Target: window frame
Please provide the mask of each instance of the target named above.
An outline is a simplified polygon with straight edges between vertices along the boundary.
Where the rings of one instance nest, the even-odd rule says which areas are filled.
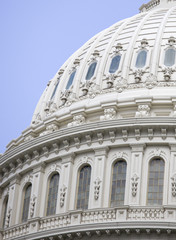
[[[109,74],[113,74],[118,73],[120,70],[122,59],[122,54],[118,53],[116,54],[114,54],[112,55],[108,64],[108,70],[107,70]],[[112,61],[115,57],[119,56],[120,56],[120,59],[118,67],[114,73],[112,73],[110,72],[110,68],[112,63]]]
[[[126,201],[126,197],[127,185],[127,181],[128,165],[128,161],[127,163],[126,159],[122,158],[123,159],[118,159],[114,161],[113,162],[111,168],[111,175],[110,184],[109,199],[109,206],[111,207],[112,191],[113,174],[113,172],[115,164],[116,164],[121,161],[125,162],[126,164],[126,174],[125,183],[124,196],[124,200],[123,205],[119,204],[121,205],[112,206],[115,207],[124,206]]]
[[[166,68],[171,68],[175,66],[176,64],[176,48],[174,46],[170,46],[168,47],[164,50],[163,57],[163,66]],[[175,59],[174,64],[170,66],[166,65],[165,64],[166,52],[169,50],[171,49],[175,51]]]
[[[21,222],[23,223],[27,222],[29,218],[30,206],[31,197],[32,189],[32,183],[30,182],[28,182],[25,186],[23,190],[23,199],[22,204],[23,208],[22,206],[21,218]],[[28,207],[28,214],[27,219],[23,219],[24,205],[25,201],[24,203],[26,192],[26,191],[28,187],[31,187],[30,192],[29,202]]]
[[[165,160],[161,157],[154,157],[150,159],[148,163],[148,167],[147,178],[147,184],[146,199],[146,205],[148,206],[152,206],[150,207],[155,206],[153,207],[157,206],[161,206],[163,205],[164,197],[164,189],[165,191],[164,187],[165,189],[164,182],[165,177],[166,165]],[[150,168],[150,165],[152,161],[156,160],[158,159],[162,161],[163,161],[164,165],[163,176],[163,182],[162,197],[162,203],[160,204],[149,204],[148,202],[149,198],[148,200],[149,185]]]
[[[75,78],[75,77],[77,73],[77,69],[75,69],[69,74],[68,78],[65,88],[65,90],[70,90],[72,88]],[[67,88],[67,86],[71,77],[73,73],[75,73],[73,77],[72,83],[71,84],[69,88]]]
[[[98,67],[98,60],[93,60],[95,61],[92,61],[88,64],[86,69],[84,79],[83,77],[84,81],[84,82],[89,81],[91,81],[93,78],[94,80],[94,78],[96,75]],[[93,64],[96,63],[96,67],[95,68],[94,73],[91,77],[90,79],[86,79],[88,72],[89,69],[92,64]]]
[[[60,173],[57,171],[53,171],[55,172],[52,172],[49,176],[47,180],[47,186],[46,197],[45,212],[45,216],[52,216],[56,214],[57,212],[57,207],[59,198],[58,197],[59,188],[60,180]],[[59,177],[58,183],[57,196],[56,203],[55,212],[56,213],[52,214],[47,215],[48,204],[49,196],[49,192],[50,184],[51,180],[54,175],[58,175]]]
[[[81,165],[78,170],[77,173],[77,177],[76,190],[75,205],[75,210],[79,210],[82,209],[84,212],[84,210],[88,210],[90,205],[90,201],[91,185],[92,171],[92,167],[89,163],[87,164]],[[86,167],[90,167],[90,176],[89,191],[89,195],[87,204],[87,208],[81,208],[77,208],[78,196],[79,187],[80,177],[80,173],[83,168],[84,168]]]

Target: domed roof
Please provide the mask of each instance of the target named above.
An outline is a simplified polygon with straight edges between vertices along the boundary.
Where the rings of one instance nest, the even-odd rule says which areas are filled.
[[[164,57],[166,49],[175,49],[176,29],[176,1],[157,0],[153,0],[146,4],[142,5],[140,13],[130,18],[119,22],[99,33],[91,39],[85,44],[66,61],[56,75],[48,84],[36,108],[32,121],[35,124],[52,114],[57,113],[62,115],[63,109],[74,105],[78,108],[78,103],[82,103],[79,108],[86,107],[86,104],[91,104],[92,101],[101,103],[99,95],[105,102],[106,94],[111,92],[112,94],[108,96],[107,100],[110,101],[111,95],[114,100],[114,93],[117,100],[125,96],[121,92],[127,93],[126,98],[136,93],[135,89],[139,90],[138,95],[154,94],[154,92],[145,92],[141,89],[148,89],[166,86],[175,86],[175,80],[176,74],[173,68],[176,62],[168,69],[170,63],[166,64]],[[164,91],[163,94],[167,95],[168,91]],[[172,95],[172,90],[168,95]],[[85,99],[89,99],[88,103]]]

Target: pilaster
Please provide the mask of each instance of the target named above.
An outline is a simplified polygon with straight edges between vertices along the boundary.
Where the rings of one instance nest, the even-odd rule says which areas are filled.
[[[170,143],[170,164],[169,175],[169,179],[168,183],[169,181],[168,192],[168,204],[171,205],[175,205],[176,203],[176,144],[174,143]]]
[[[18,210],[17,208],[18,202],[20,182],[21,177],[18,175],[16,176],[15,176],[13,180],[10,183],[9,190],[9,194],[8,205],[6,217],[6,219],[8,215],[9,221],[9,227],[13,225],[17,224],[16,219],[17,210]]]
[[[131,145],[131,166],[130,177],[129,196],[129,201],[128,205],[140,205],[141,186],[142,172],[142,163],[145,144],[135,144]]]
[[[69,209],[69,201],[71,197],[71,183],[73,168],[73,161],[75,157],[75,155],[73,154],[69,154],[64,156],[63,155],[62,160],[61,173],[59,187],[59,192],[58,190],[59,198],[59,203],[57,207],[57,211],[58,213],[62,213],[68,211]]]
[[[45,171],[45,164],[43,163],[37,167],[33,170],[33,182],[31,195],[30,208],[29,217],[30,219],[33,218],[40,216],[40,211],[42,195],[43,184],[43,180]]]
[[[102,208],[104,199],[103,198],[103,193],[105,186],[104,180],[105,170],[105,164],[107,157],[107,156],[109,149],[108,147],[104,148],[98,148],[94,149],[95,154],[95,158],[94,160],[95,162],[93,174],[94,174],[93,179],[93,186],[92,184],[93,190],[93,195],[91,198],[91,206],[94,208]]]

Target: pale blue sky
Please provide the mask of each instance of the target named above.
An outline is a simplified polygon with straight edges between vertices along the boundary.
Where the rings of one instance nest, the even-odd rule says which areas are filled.
[[[26,129],[30,124],[35,107],[40,97],[48,82],[55,74],[68,57],[94,35],[118,21],[138,13],[138,9],[142,4],[147,2],[147,0],[88,0],[90,1],[82,0],[0,0],[0,29],[1,33],[0,44],[0,106],[1,110],[0,119],[0,153],[3,153],[7,144],[12,140],[20,136],[22,131]]]

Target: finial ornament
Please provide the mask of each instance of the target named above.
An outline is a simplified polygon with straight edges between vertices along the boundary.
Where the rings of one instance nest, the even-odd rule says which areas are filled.
[[[139,8],[140,12],[145,12],[157,7],[169,8],[175,5],[176,5],[176,0],[150,0],[148,3],[144,4]]]

